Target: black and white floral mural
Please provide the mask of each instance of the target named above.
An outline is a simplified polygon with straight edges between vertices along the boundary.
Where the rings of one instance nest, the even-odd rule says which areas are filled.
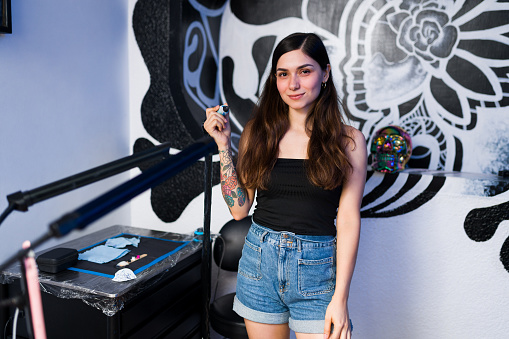
[[[509,42],[507,35],[509,20],[509,13],[507,3],[492,1],[406,1],[357,1],[355,8],[346,19],[352,23],[344,28],[349,51],[342,68],[346,80],[345,93],[354,120],[358,121],[364,134],[370,136],[374,129],[394,122],[405,128],[412,136],[415,147],[410,167],[461,171],[466,169],[465,158],[470,157],[464,149],[464,140],[475,135],[471,132],[479,127],[479,119],[484,119],[482,108],[506,108],[509,104],[508,68]],[[496,173],[504,163],[492,164],[490,169]],[[505,109],[490,114],[508,114]],[[469,166],[477,172],[477,167]]]
[[[268,70],[272,51],[279,40],[294,31],[313,31],[322,37],[331,57],[332,67],[340,94],[349,110],[348,116],[350,123],[361,130],[369,143],[376,130],[391,123],[401,126],[411,134],[414,150],[407,167],[443,172],[460,172],[495,174],[509,168],[509,2],[493,0],[353,0],[349,1],[287,0],[270,1],[138,0],[133,15],[133,29],[151,78],[151,84],[141,107],[142,121],[147,132],[159,142],[171,141],[180,150],[202,136],[201,126],[205,108],[225,101],[230,105],[234,136],[237,141],[257,99]],[[416,173],[406,176],[391,175],[381,176],[369,172],[362,212],[363,218],[384,218],[402,215],[418,209],[434,198],[447,181],[446,175],[426,176]],[[153,190],[151,199],[154,212],[166,223],[177,220],[188,202],[202,192],[202,167],[198,164],[189,172]],[[469,218],[465,222],[465,231],[472,240],[481,242],[494,227],[472,233]],[[489,206],[490,212],[481,215],[486,220],[496,209],[499,221],[507,219],[507,205]],[[488,183],[483,190],[483,196],[495,196],[506,191],[509,185],[502,181],[494,191]],[[153,144],[141,137],[134,145],[135,151],[146,149]],[[509,256],[507,248],[500,256],[509,272]],[[380,199],[391,187],[397,193],[386,199]]]

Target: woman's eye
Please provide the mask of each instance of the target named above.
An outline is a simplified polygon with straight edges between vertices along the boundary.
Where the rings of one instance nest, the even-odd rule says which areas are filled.
[[[304,75],[306,75],[310,73],[310,70],[306,69],[302,69],[300,73]]]
[[[282,78],[282,77],[286,77],[287,75],[287,73],[285,72],[279,72],[281,73],[277,73],[277,77]]]

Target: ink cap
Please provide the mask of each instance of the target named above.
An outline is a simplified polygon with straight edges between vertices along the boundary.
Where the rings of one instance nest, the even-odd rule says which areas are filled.
[[[220,106],[217,112],[223,115],[223,116],[227,116],[225,115],[227,114],[229,110],[229,106],[225,105],[220,105]]]

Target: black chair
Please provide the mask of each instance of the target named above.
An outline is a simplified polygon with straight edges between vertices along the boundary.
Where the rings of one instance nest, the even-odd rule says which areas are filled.
[[[238,266],[246,236],[251,225],[251,217],[249,216],[241,220],[232,220],[226,223],[219,232],[220,236],[215,241],[213,251],[214,259],[220,270],[225,270],[235,272],[238,270]],[[239,339],[248,338],[245,324],[243,318],[232,310],[235,293],[230,293],[215,299],[210,306],[209,320],[211,326],[218,334],[231,339]]]

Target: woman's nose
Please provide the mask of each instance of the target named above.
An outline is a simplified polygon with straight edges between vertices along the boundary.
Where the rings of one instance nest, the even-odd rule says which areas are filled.
[[[290,90],[295,90],[299,88],[300,86],[299,81],[297,76],[292,76],[290,80]]]

